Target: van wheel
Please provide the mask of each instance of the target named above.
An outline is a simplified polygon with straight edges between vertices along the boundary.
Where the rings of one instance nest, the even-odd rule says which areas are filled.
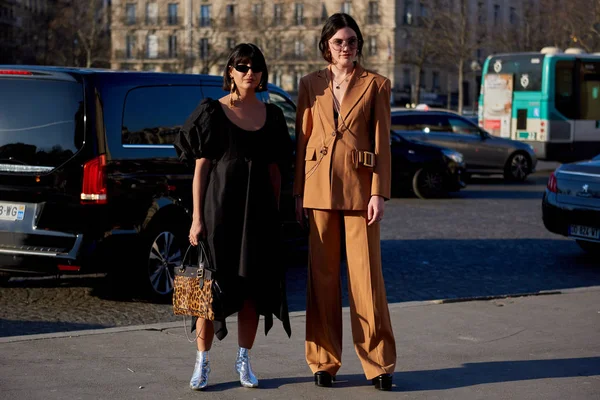
[[[442,174],[436,170],[422,168],[417,171],[413,177],[412,186],[414,192],[416,196],[422,199],[439,198],[447,195],[448,194],[446,190],[444,190],[444,183]]]
[[[523,153],[514,153],[508,160],[505,166],[504,175],[505,180],[513,182],[521,182],[525,180],[531,171],[531,163],[527,155]]]
[[[576,240],[576,242],[580,247],[582,249],[586,252],[592,255],[600,255],[600,243],[584,241],[582,240]]]
[[[11,274],[8,272],[0,272],[0,286],[5,286],[8,282],[11,277]]]
[[[153,298],[165,301],[169,299],[173,291],[174,271],[174,267],[180,264],[184,255],[186,248],[186,238],[185,223],[177,224],[177,219],[173,222],[168,222],[163,220],[159,222],[151,228],[146,236],[144,248],[144,257],[142,267],[142,278],[147,293]]]

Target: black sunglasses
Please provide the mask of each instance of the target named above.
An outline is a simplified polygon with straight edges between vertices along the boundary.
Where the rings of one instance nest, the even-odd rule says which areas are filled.
[[[233,66],[236,71],[246,74],[249,70],[252,70],[253,73],[257,73],[262,72],[262,68],[255,66],[249,66],[241,64],[240,64]]]

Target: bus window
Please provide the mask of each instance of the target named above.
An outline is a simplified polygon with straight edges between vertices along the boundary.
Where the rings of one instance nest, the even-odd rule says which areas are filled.
[[[581,65],[581,81],[580,114],[579,118],[585,120],[600,120],[600,62],[583,61]]]
[[[555,88],[555,107],[564,117],[571,119],[577,119],[577,102],[574,93],[574,61],[559,61],[556,63]]]
[[[513,74],[514,78],[513,91],[541,91],[542,81],[543,63],[544,55],[536,55],[526,54],[514,55],[504,56],[495,56],[491,58],[488,64],[488,68],[487,73],[508,74]]]

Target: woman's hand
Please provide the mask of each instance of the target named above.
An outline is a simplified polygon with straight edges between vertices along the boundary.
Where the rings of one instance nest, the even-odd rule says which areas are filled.
[[[308,217],[308,212],[304,209],[303,204],[303,198],[300,196],[295,196],[295,203],[296,219],[299,224],[303,227],[305,227],[305,222]]]
[[[205,227],[203,221],[199,220],[194,220],[192,223],[189,234],[189,240],[191,245],[197,246],[199,242],[200,237],[205,237],[205,232],[206,234]]]
[[[371,196],[368,206],[368,211],[367,215],[368,219],[368,225],[371,225],[382,220],[384,214],[384,210],[385,206],[383,197],[375,195],[376,196]]]

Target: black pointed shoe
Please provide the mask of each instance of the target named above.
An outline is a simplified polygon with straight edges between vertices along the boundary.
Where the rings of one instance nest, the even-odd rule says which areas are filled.
[[[386,391],[391,391],[392,387],[392,375],[390,374],[382,374],[372,379],[372,382],[375,388],[379,390]]]
[[[314,374],[315,382],[315,384],[320,387],[332,387],[332,383],[333,379],[332,375],[325,371],[319,371]]]

